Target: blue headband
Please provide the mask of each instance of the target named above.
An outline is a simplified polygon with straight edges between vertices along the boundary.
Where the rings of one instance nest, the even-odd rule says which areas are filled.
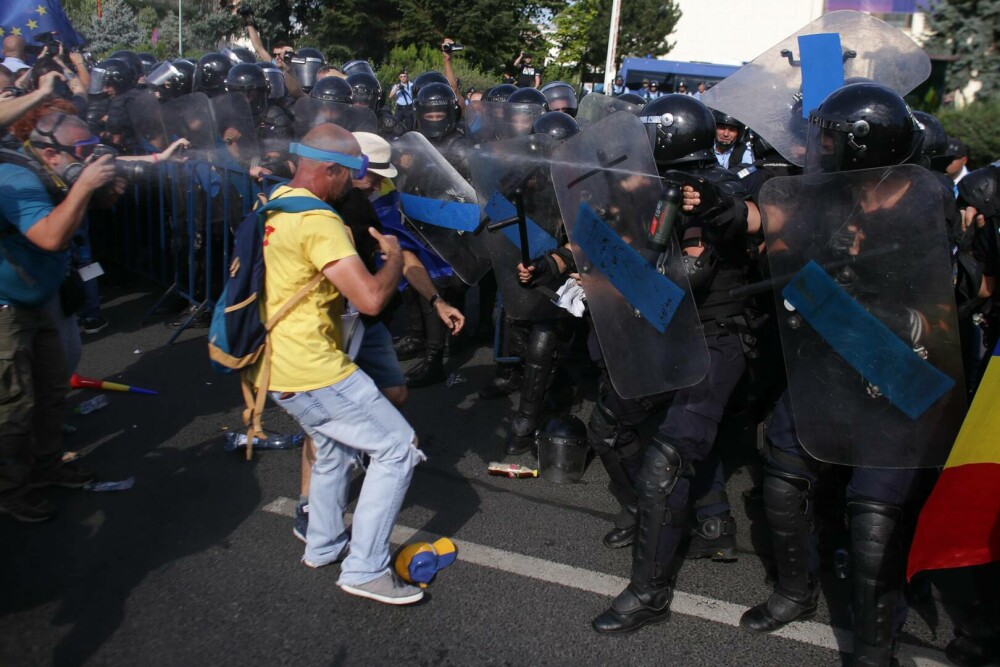
[[[309,159],[321,162],[330,162],[338,164],[356,172],[354,178],[359,180],[365,177],[368,169],[369,159],[367,155],[354,156],[336,152],[319,149],[292,142],[290,146],[290,153]]]

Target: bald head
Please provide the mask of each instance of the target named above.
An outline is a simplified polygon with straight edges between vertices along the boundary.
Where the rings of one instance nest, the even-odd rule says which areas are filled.
[[[351,187],[351,171],[337,163],[300,157],[295,175],[290,183],[291,187],[301,187],[309,190],[321,199],[332,202],[338,198]],[[324,123],[313,128],[298,142],[303,146],[321,150],[355,156],[361,155],[361,149],[355,137],[347,130],[334,124]]]
[[[26,43],[23,37],[16,35],[9,35],[3,39],[3,53],[4,57],[13,57],[23,60],[25,53]]]

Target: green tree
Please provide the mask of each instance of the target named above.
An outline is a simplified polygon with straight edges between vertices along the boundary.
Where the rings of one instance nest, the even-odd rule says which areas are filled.
[[[931,5],[927,17],[929,26],[933,34],[924,46],[929,53],[954,56],[955,60],[948,64],[946,74],[946,88],[951,90],[964,88],[972,79],[982,82],[982,89],[976,93],[977,99],[988,100],[1000,97],[1000,53],[997,48],[1000,41],[1000,0],[938,0]]]
[[[136,22],[142,33],[147,41],[151,39],[152,30],[158,26],[160,19],[155,9],[147,6],[140,9],[136,15]]]
[[[576,0],[554,18],[555,31],[550,38],[553,46],[560,51],[555,63],[562,66],[574,66],[580,74],[603,70],[607,55],[607,41],[611,17],[611,0]],[[667,54],[675,45],[667,40],[680,18],[681,12],[673,0],[629,0],[622,3],[616,60],[616,68],[624,57],[649,55],[658,56]]]
[[[1000,114],[1000,98],[987,101],[979,101],[978,96],[976,101],[959,110],[949,110],[941,112],[938,116],[948,135],[956,137],[967,143],[969,150],[969,168],[973,169],[988,165],[1000,155],[1000,129],[996,121]]]
[[[105,54],[113,50],[117,47],[130,48],[134,45],[144,41],[145,37],[137,24],[135,11],[123,0],[105,0],[102,4],[102,14],[100,18],[96,14],[91,17],[90,29],[86,31],[86,35],[90,41],[90,48],[96,54]]]

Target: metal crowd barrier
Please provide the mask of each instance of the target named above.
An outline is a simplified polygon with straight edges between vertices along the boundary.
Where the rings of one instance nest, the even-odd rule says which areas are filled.
[[[211,310],[221,293],[229,266],[229,256],[234,229],[254,204],[262,190],[268,191],[283,180],[269,176],[261,186],[244,171],[201,160],[194,159],[183,162],[167,162],[141,170],[131,176],[126,191],[109,211],[92,211],[90,230],[95,257],[119,266],[164,288],[164,292],[143,318],[143,324],[171,296],[181,297],[193,307],[188,317],[170,340],[172,344],[200,312]]]

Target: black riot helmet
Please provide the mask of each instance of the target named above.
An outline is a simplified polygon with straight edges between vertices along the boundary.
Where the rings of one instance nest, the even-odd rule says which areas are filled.
[[[507,98],[513,93],[518,90],[518,87],[512,84],[500,84],[489,89],[484,95],[482,100],[492,102],[506,102]]]
[[[415,98],[421,88],[432,83],[442,83],[451,86],[448,80],[442,73],[435,71],[427,71],[420,74],[411,81],[413,89],[413,94]]]
[[[914,156],[914,162],[933,171],[944,173],[948,165],[954,158],[948,154],[948,136],[941,122],[931,114],[923,111],[913,110],[912,114],[921,127],[922,131],[921,143],[919,153]]]
[[[345,63],[340,69],[348,77],[354,74],[365,73],[374,77],[375,73],[369,63],[365,60],[352,60]]]
[[[453,131],[457,123],[459,110],[457,96],[448,84],[436,82],[423,86],[417,94],[414,101],[416,120],[416,129],[427,138],[440,138]]]
[[[236,46],[228,48],[223,48],[220,52],[231,60],[234,66],[243,63],[255,64],[257,60],[255,53],[245,47]]]
[[[283,71],[271,62],[260,62],[256,65],[261,68],[269,84],[269,99],[278,100],[285,98],[287,95],[287,89],[285,84]]]
[[[117,50],[108,57],[125,61],[132,69],[135,75],[136,81],[145,76],[145,70],[143,61],[138,54],[129,50]]]
[[[230,93],[240,92],[246,95],[255,118],[260,118],[267,108],[269,91],[269,84],[262,69],[255,64],[241,63],[231,68],[226,77],[226,90]]]
[[[982,214],[989,220],[1000,213],[1000,174],[1000,168],[988,166],[969,173],[958,182],[958,205],[960,209],[970,206],[974,207],[978,213]]]
[[[919,146],[922,134],[909,108],[900,96],[891,89],[876,83],[854,83],[834,91],[810,114],[806,148],[806,172],[834,172],[890,166],[906,162]]]
[[[568,114],[560,111],[550,111],[541,115],[532,123],[531,134],[546,134],[558,141],[563,141],[575,135],[580,132],[580,128],[575,119]]]
[[[298,50],[291,59],[290,64],[293,73],[304,91],[310,92],[312,88],[317,82],[317,73],[322,68],[325,63],[325,58],[319,50],[310,47],[306,47]]]
[[[192,92],[192,88],[195,70],[195,64],[185,59],[177,59],[172,62],[164,62],[157,66],[147,77],[147,85],[151,86],[156,89],[161,100],[173,99]]]
[[[716,140],[716,144],[720,152],[726,152],[742,139],[746,130],[746,126],[734,117],[721,111],[711,109],[717,128],[721,125],[727,125],[736,129],[736,137],[730,142],[724,143]]]
[[[573,117],[576,116],[578,104],[576,94],[572,86],[564,82],[556,81],[545,85],[540,90],[546,99],[549,111],[560,111],[568,114]]]
[[[716,136],[715,120],[709,108],[692,96],[676,93],[662,96],[646,104],[640,113],[640,120],[645,124],[653,149],[655,160],[658,166],[664,167],[696,162],[716,162],[714,147]]]
[[[617,99],[625,101],[629,103],[637,105],[641,107],[645,105],[647,101],[642,97],[636,93],[623,93],[614,97]]]
[[[354,104],[367,106],[373,111],[378,111],[382,101],[382,89],[378,80],[374,75],[363,72],[359,72],[348,76],[346,80],[352,90]]]
[[[545,96],[539,90],[532,88],[519,88],[508,96],[506,104],[531,105],[537,105],[541,107],[543,111],[548,111],[548,102]]]
[[[766,158],[772,158],[779,155],[773,147],[767,140],[755,131],[750,142],[754,160],[762,160]]]
[[[192,92],[202,92],[211,97],[224,93],[227,75],[232,66],[231,60],[221,53],[208,53],[199,60],[196,66]]]
[[[335,76],[325,77],[316,82],[309,94],[311,98],[322,100],[341,103],[349,105],[353,104],[353,95],[351,86],[346,80]]]
[[[157,59],[153,54],[146,52],[139,52],[137,55],[143,65],[143,73],[146,77],[155,69],[158,63]]]
[[[137,78],[132,66],[124,60],[116,58],[110,58],[96,64],[91,72],[91,78],[88,90],[89,95],[99,96],[105,94],[105,87],[111,86],[117,96],[136,86]]]
[[[586,427],[580,419],[572,415],[567,414],[551,417],[536,434],[536,443],[538,447],[539,472],[542,477],[556,483],[573,483],[579,481],[584,474],[589,450]]]

